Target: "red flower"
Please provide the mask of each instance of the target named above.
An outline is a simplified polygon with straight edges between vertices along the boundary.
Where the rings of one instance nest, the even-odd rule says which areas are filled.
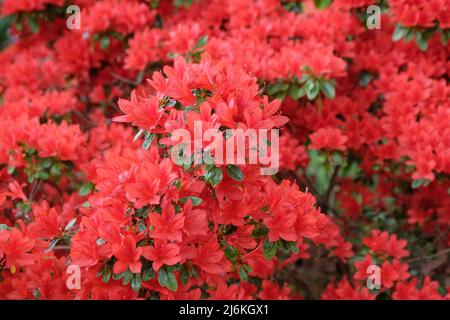
[[[399,262],[399,260],[394,260],[392,264],[388,261],[384,262],[381,268],[381,283],[383,287],[388,289],[394,286],[395,282],[400,280],[401,281],[408,279],[410,274],[408,272],[409,267],[408,264],[404,264]]]
[[[336,128],[332,128],[328,127],[329,128],[322,128],[318,130],[314,133],[310,135],[311,142],[310,149],[320,149],[341,150],[345,150],[345,144],[348,139],[345,135],[342,134],[341,130]]]
[[[373,300],[376,298],[375,294],[371,293],[366,287],[360,288],[354,286],[345,278],[340,281],[338,284],[330,283],[322,294],[321,298],[327,300]]]
[[[206,235],[208,231],[208,222],[207,211],[200,209],[193,209],[192,202],[189,198],[184,206],[183,211],[185,219],[184,222],[183,231],[190,237],[198,235]]]
[[[408,248],[422,247],[431,254],[449,246],[450,122],[448,59],[449,0],[391,0],[381,19],[382,29],[375,32],[364,27],[354,14],[376,1],[363,0],[334,0],[332,5],[318,10],[312,1],[224,1],[190,1],[177,9],[175,1],[75,0],[82,8],[81,30],[61,30],[65,19],[52,17],[65,3],[61,0],[2,0],[2,18],[12,17],[6,41],[0,43],[0,299],[201,299],[208,293],[211,299],[301,299],[299,289],[308,293],[307,297],[329,299],[449,299],[443,268],[434,268],[435,281],[426,276],[427,268],[414,268],[415,279],[409,275]],[[226,129],[240,129],[258,135],[258,147],[245,142],[245,163],[226,163],[178,165],[171,160],[178,128],[191,132],[191,146],[200,142],[206,154],[226,140],[227,144],[240,142]],[[162,279],[144,280],[138,292],[136,277],[150,263],[156,271],[167,267],[179,283],[175,293],[157,282]],[[322,258],[327,257],[338,281],[329,278],[325,272],[305,272],[301,287],[291,282],[296,263],[312,258],[300,268],[324,271]],[[369,291],[365,283],[371,263],[380,264],[382,289]],[[66,286],[68,266],[81,268],[81,288],[73,291]],[[210,142],[196,134],[197,122],[221,135]],[[275,176],[261,176],[262,163],[271,160],[274,165],[280,157],[278,172]],[[98,276],[109,264],[125,278]],[[262,130],[281,129],[279,145],[273,130],[266,139]],[[339,164],[339,172],[331,181],[326,172]],[[260,155],[258,163],[249,163],[251,150]],[[331,281],[322,293],[313,284]],[[267,241],[272,241],[276,252],[267,249]],[[127,275],[126,270],[136,273],[130,283]],[[436,267],[446,259],[438,253]],[[359,260],[349,260],[355,253]]]
[[[216,290],[209,290],[211,300],[248,300],[252,298],[251,296],[247,294],[245,288],[240,285],[234,284],[229,285],[228,287],[226,283],[223,282],[218,285]]]
[[[373,252],[380,253],[384,253],[392,257],[399,259],[408,256],[409,252],[405,248],[407,244],[407,241],[402,239],[398,240],[395,234],[390,236],[386,231],[382,232],[379,230],[372,230],[371,236],[367,237],[363,239],[363,244],[369,247]]]
[[[181,231],[184,225],[185,218],[183,213],[175,214],[175,208],[170,204],[163,206],[162,214],[154,213],[150,214],[149,219],[150,225],[154,227],[149,234],[152,238],[166,240],[173,240],[178,242],[182,242],[182,235]]]
[[[228,260],[224,260],[224,254],[215,238],[211,237],[208,241],[198,248],[197,257],[193,261],[193,263],[200,267],[201,270],[213,274],[223,274],[227,271],[230,266]]]
[[[296,233],[294,228],[294,224],[297,218],[296,212],[276,212],[271,216],[264,218],[264,222],[269,229],[269,240],[272,242],[279,240],[280,238],[287,241],[296,241],[298,237]]]
[[[114,265],[113,271],[116,275],[125,272],[129,268],[131,272],[136,273],[140,273],[142,265],[140,261],[141,253],[143,256],[143,247],[136,247],[136,241],[132,235],[128,235],[124,237],[121,243],[117,243],[112,245],[113,252],[117,260]]]
[[[169,243],[165,240],[155,239],[154,242],[154,246],[143,247],[142,255],[147,259],[153,262],[153,268],[156,272],[164,265],[170,266],[175,264],[181,261],[180,252],[180,248],[177,244],[173,243]]]
[[[148,204],[159,204],[160,198],[160,193],[175,179],[176,174],[172,173],[172,163],[170,159],[164,159],[160,164],[147,162],[144,163],[135,169],[134,176],[134,182],[127,183],[125,188],[127,197],[129,201],[134,202],[135,207],[139,209]]]
[[[59,126],[50,123],[42,126],[36,136],[36,141],[33,143],[39,151],[40,157],[55,157],[61,160],[77,160],[83,155],[82,146],[86,141],[86,137],[82,134],[78,125],[68,125],[65,121]]]
[[[25,185],[20,186],[17,182],[18,181],[14,181],[10,183],[9,182],[8,187],[10,191],[11,192],[7,192],[3,193],[4,196],[8,196],[12,198],[13,199],[20,199],[26,202],[27,198],[22,189],[22,187]]]
[[[362,261],[355,261],[354,266],[355,264],[356,272],[353,276],[355,280],[363,280],[367,279],[370,275],[370,273],[368,273],[368,270],[369,266],[373,265],[372,257],[370,255],[366,255]]]
[[[6,257],[5,267],[11,269],[14,274],[18,267],[30,266],[35,262],[35,258],[30,251],[34,248],[35,244],[35,240],[31,239],[26,236],[17,228],[13,228],[9,233],[8,238],[4,230],[0,235],[0,251],[4,254],[0,254],[2,256]]]
[[[285,285],[282,287],[275,283],[271,283],[270,281],[266,280],[264,280],[262,284],[262,290],[259,294],[259,298],[263,300],[289,300],[290,298],[291,291],[287,285]]]
[[[32,11],[36,10],[36,11],[44,9],[46,5],[52,4],[56,6],[64,6],[64,0],[37,0],[33,1],[25,0],[5,0],[2,4],[2,15],[8,15],[21,12],[22,11]]]
[[[131,95],[131,101],[120,99],[118,103],[119,107],[126,115],[114,117],[113,121],[120,122],[129,122],[138,127],[142,128],[146,130],[150,130],[154,129],[159,125],[164,113],[164,109],[160,107],[159,100],[153,97],[145,98],[138,98],[134,90]]]
[[[393,298],[397,300],[440,300],[445,299],[439,293],[439,284],[435,281],[431,281],[430,277],[426,276],[421,289],[417,288],[418,280],[417,278],[413,278],[410,282],[400,282],[396,285],[395,290],[393,294]]]
[[[256,247],[257,243],[252,237],[252,233],[255,228],[255,227],[251,225],[246,225],[248,226],[239,227],[236,232],[235,232],[230,236],[227,238],[228,242],[239,248],[249,249],[253,249]]]

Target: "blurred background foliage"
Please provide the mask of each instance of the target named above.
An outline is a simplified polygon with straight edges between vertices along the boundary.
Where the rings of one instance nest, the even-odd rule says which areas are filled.
[[[12,22],[13,18],[9,16],[7,17],[0,17],[0,51],[4,49],[10,42],[9,32]],[[1,5],[1,1],[0,1],[0,7]]]

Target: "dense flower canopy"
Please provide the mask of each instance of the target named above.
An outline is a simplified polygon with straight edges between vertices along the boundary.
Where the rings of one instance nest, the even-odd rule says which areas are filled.
[[[256,0],[2,0],[0,31],[7,30],[0,50],[0,299],[445,299],[449,297],[450,195],[450,0],[320,0],[308,1]],[[261,175],[264,163],[203,164],[173,162],[174,132],[181,130],[195,134],[196,122],[228,141],[227,130],[279,130],[279,170],[271,175]],[[80,7],[80,27],[68,28],[66,8],[71,4]],[[370,267],[379,267],[382,283],[376,288],[367,287]],[[370,28],[369,5],[376,5],[380,13],[379,28]],[[80,287],[71,288],[69,265],[79,269]],[[273,135],[264,142],[269,146],[275,143]]]

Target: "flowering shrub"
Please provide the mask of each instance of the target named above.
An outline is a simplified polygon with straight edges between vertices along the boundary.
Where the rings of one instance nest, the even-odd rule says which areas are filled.
[[[230,0],[73,0],[4,0],[1,5],[0,102],[0,299],[447,299],[450,210],[450,63],[448,0],[330,1]],[[257,150],[260,160],[279,155],[280,167],[270,175],[261,175],[266,163],[197,163],[190,153],[187,162],[173,161],[173,154],[179,152],[174,136],[178,129],[195,134],[197,124],[218,134],[215,141],[238,141],[228,130],[280,130],[278,155],[274,134],[263,141],[270,151]],[[368,29],[366,8],[375,2],[380,7],[380,29]],[[80,6],[80,28],[66,28],[68,4]],[[212,145],[200,141],[202,153]],[[369,286],[378,274],[380,283]]]

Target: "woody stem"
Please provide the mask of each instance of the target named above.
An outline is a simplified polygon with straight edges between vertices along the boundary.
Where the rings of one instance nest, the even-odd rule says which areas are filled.
[[[328,187],[323,199],[322,203],[324,207],[324,209],[328,209],[329,207],[329,201],[335,186],[338,175],[339,169],[340,169],[340,165],[337,165],[334,169],[333,173],[330,180]]]
[[[407,263],[415,262],[419,261],[432,259],[437,257],[440,256],[444,255],[448,253],[450,253],[450,248],[443,250],[436,253],[432,255],[421,257],[413,259],[406,260]]]

